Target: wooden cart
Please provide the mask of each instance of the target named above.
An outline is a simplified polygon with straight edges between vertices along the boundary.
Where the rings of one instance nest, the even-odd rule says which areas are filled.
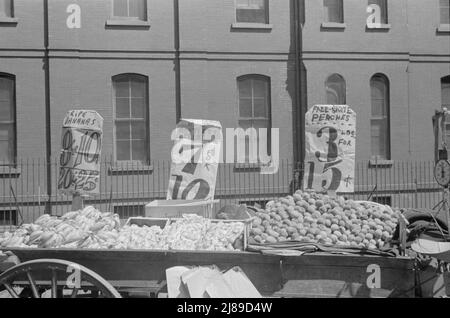
[[[68,293],[61,289],[73,273],[71,269],[78,268],[82,278],[82,285],[72,289],[70,296],[74,297],[79,296],[83,290],[91,295],[111,297],[130,296],[136,295],[158,297],[165,293],[165,270],[173,266],[196,266],[217,265],[222,271],[239,265],[262,295],[269,297],[415,297],[415,283],[414,260],[405,257],[391,258],[375,256],[361,256],[326,254],[306,254],[299,256],[283,256],[244,252],[205,252],[129,250],[12,249],[11,251],[21,262],[16,266],[11,262],[3,263],[3,267],[7,266],[12,268],[0,275],[0,286],[5,286],[6,290],[15,297],[23,296],[40,297],[43,291],[51,291],[51,297],[57,297]],[[13,285],[23,288],[21,295],[13,289]]]

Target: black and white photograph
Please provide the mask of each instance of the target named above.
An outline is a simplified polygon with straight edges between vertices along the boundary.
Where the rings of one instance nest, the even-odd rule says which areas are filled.
[[[231,316],[238,313],[277,314],[295,298],[450,298],[450,0],[0,0],[0,302],[12,305],[12,298],[104,298],[153,299],[167,315],[192,313],[201,316]]]

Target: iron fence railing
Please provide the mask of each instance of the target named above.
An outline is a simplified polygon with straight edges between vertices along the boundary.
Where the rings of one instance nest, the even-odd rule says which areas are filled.
[[[18,161],[15,166],[0,166],[0,231],[25,222],[31,222],[44,212],[60,216],[71,209],[71,198],[57,191],[59,168],[56,158],[49,166],[44,159],[25,159]],[[442,190],[435,181],[433,174],[434,162],[402,161],[395,161],[387,165],[374,164],[369,161],[358,161],[355,168],[355,192],[342,194],[347,197],[359,200],[372,200],[404,208],[433,208],[442,198]],[[104,211],[114,211],[124,218],[143,214],[145,204],[157,199],[165,199],[167,191],[170,172],[170,161],[155,161],[145,166],[135,163],[118,164],[109,158],[103,158],[101,167],[100,193],[94,197],[86,200],[84,204],[91,204]],[[300,188],[302,184],[303,164],[281,159],[278,173],[271,175],[260,174],[257,166],[228,164],[219,164],[215,196],[220,202],[216,209],[228,204],[244,203],[251,204],[258,203],[262,204],[274,198],[286,195]],[[52,181],[50,187],[47,183],[47,169],[51,170]]]

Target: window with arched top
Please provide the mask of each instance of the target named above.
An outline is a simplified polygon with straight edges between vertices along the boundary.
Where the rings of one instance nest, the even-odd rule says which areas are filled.
[[[373,159],[390,160],[390,116],[389,93],[389,82],[386,76],[380,74],[376,74],[370,79],[371,99],[371,154]]]
[[[333,74],[327,78],[325,85],[327,104],[334,105],[342,105],[346,104],[346,84],[345,80],[341,75],[337,74]]]
[[[271,87],[270,78],[266,76],[253,74],[251,75],[245,75],[237,78],[238,94],[238,111],[239,115],[238,123],[239,127],[245,130],[249,128],[255,128],[258,133],[260,128],[267,128],[267,135],[258,135],[258,146],[262,143],[267,144],[267,149],[270,153],[270,142],[271,138],[270,134],[271,122],[271,99],[270,95]],[[250,151],[249,138],[246,138],[245,142],[246,146],[246,157],[248,158],[249,151]]]
[[[15,89],[15,76],[8,74],[0,73],[0,166],[14,164],[16,159],[16,112]]]
[[[149,162],[150,155],[149,138],[149,115],[148,92],[148,77],[137,74],[122,74],[113,77],[114,101],[114,126],[115,148],[115,159],[118,161],[138,161],[145,164]]]

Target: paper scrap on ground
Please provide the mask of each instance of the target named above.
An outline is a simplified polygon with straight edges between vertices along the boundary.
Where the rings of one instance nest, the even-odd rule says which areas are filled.
[[[183,274],[191,270],[189,267],[180,266],[176,266],[171,268],[166,269],[166,278],[168,294],[168,298],[189,298],[189,294],[184,285],[182,284],[181,277]]]
[[[223,276],[225,281],[231,288],[232,293],[233,293],[235,298],[261,298],[261,295],[249,279],[242,270],[242,269],[238,267],[234,267],[226,272]]]

